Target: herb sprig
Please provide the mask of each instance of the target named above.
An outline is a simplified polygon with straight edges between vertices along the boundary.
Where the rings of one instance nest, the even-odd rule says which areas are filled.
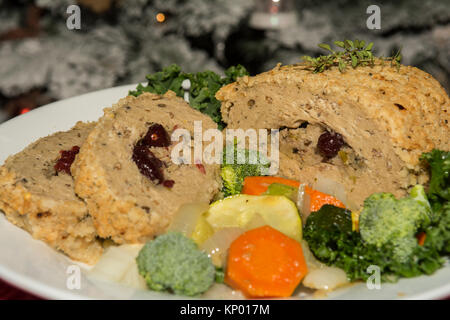
[[[315,73],[320,73],[334,66],[337,66],[341,72],[345,72],[346,68],[350,66],[355,69],[359,66],[374,66],[375,62],[375,58],[372,51],[373,45],[373,41],[366,45],[365,40],[354,40],[334,41],[335,45],[344,50],[337,51],[333,50],[329,44],[318,44],[319,47],[332,53],[328,55],[322,55],[316,58],[309,56],[303,56],[302,59],[311,70]],[[389,62],[398,69],[400,68],[401,64],[400,64],[402,57],[400,50],[390,57],[377,57],[383,62]]]

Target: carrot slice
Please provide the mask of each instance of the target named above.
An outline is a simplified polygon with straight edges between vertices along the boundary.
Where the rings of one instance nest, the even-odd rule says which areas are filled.
[[[265,192],[266,192],[269,186],[274,183],[278,183],[298,188],[300,184],[298,181],[283,178],[279,177],[269,176],[250,176],[244,178],[244,183],[242,191],[243,194],[254,195],[260,195]]]
[[[308,187],[305,187],[305,193],[309,194],[310,198],[310,212],[314,212],[319,210],[323,205],[328,204],[333,205],[337,207],[345,208],[345,206],[341,201],[334,197],[328,194],[315,190],[312,189]]]
[[[279,177],[267,176],[253,176],[244,178],[244,183],[242,191],[243,194],[256,195],[260,195],[267,191],[268,187],[273,183],[278,183],[283,184],[297,188],[300,186],[300,182],[295,180],[287,179]],[[332,196],[306,186],[305,191],[310,197],[310,212],[318,211],[324,204],[330,204],[338,207],[345,208],[345,205],[341,201],[336,198]]]
[[[308,271],[300,243],[292,239],[275,229],[269,226],[265,226],[249,230],[233,241],[229,249],[226,273],[225,276],[225,282],[232,287],[241,290],[247,297],[286,297],[291,296],[293,292]]]

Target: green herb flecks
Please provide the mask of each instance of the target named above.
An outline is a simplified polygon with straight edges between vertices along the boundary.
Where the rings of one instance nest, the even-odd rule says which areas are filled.
[[[375,66],[375,57],[372,52],[373,46],[373,41],[366,45],[365,41],[361,40],[346,40],[342,41],[334,41],[335,45],[344,50],[339,50],[337,51],[333,50],[329,44],[320,44],[317,46],[332,53],[328,55],[322,55],[316,58],[309,56],[302,57],[303,60],[310,69],[315,73],[320,73],[332,67],[338,67],[339,71],[344,73],[347,67],[357,68],[359,66]],[[402,64],[400,64],[402,57],[400,51],[399,51],[390,57],[377,57],[383,62],[390,62],[391,66],[395,66],[398,70]]]

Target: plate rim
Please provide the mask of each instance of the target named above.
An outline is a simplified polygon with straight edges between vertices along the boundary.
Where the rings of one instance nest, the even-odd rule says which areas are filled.
[[[67,300],[94,300],[97,298],[90,296],[76,293],[76,291],[65,290],[49,285],[42,281],[36,280],[30,276],[28,276],[0,264],[0,278],[12,286],[44,299]],[[94,96],[100,93],[105,94],[109,91],[130,90],[135,89],[138,84],[128,84],[94,91],[52,102],[26,113],[10,119],[0,124],[0,127],[13,125],[17,122],[41,112],[45,112],[49,109],[57,107],[59,104],[63,105],[68,102],[82,98],[87,98],[90,96]],[[450,282],[437,287],[435,287],[424,292],[410,295],[398,299],[409,300],[436,299],[450,298]],[[442,268],[450,267],[448,261]],[[182,299],[184,297],[174,296],[173,299]],[[360,300],[366,300],[363,296]],[[111,105],[102,107],[102,108],[109,107]],[[339,296],[335,299],[340,299]],[[109,298],[114,300],[114,297]],[[75,119],[74,122],[79,121]],[[122,96],[124,99],[126,96]]]

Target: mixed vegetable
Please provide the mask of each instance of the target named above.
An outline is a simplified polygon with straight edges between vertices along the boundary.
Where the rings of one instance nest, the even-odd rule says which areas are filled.
[[[449,173],[450,169],[450,152],[434,150],[430,153],[423,154],[422,158],[427,161],[431,169],[431,178],[429,191],[427,196],[422,186],[418,185],[413,188],[409,196],[398,200],[393,195],[385,193],[373,194],[365,200],[362,211],[353,214],[347,210],[324,207],[308,219],[304,232],[304,236],[315,256],[321,261],[329,265],[336,266],[344,270],[350,280],[366,280],[370,275],[366,269],[371,265],[376,265],[380,268],[382,280],[387,281],[394,281],[401,277],[411,277],[427,274],[431,274],[443,265],[445,259],[441,257],[450,254],[450,203],[445,197],[450,189]],[[352,219],[359,222],[352,224]]]
[[[366,199],[361,209],[351,211],[333,194],[328,194],[297,181],[278,177],[260,175],[260,168],[248,164],[234,165],[223,164],[224,177],[232,177],[224,187],[224,198],[210,204],[200,203],[185,205],[177,213],[168,233],[160,236],[146,244],[141,250],[136,260],[139,272],[151,290],[166,291],[189,296],[197,296],[207,291],[215,283],[223,283],[249,297],[287,297],[292,295],[300,284],[309,288],[330,290],[356,280],[364,280],[371,276],[368,267],[374,264],[380,268],[382,281],[395,281],[400,277],[412,277],[432,273],[443,265],[445,256],[450,253],[450,214],[449,191],[450,152],[434,150],[422,156],[423,161],[430,167],[431,179],[427,194],[421,185],[414,186],[407,197],[399,199],[388,193],[375,193]]]

